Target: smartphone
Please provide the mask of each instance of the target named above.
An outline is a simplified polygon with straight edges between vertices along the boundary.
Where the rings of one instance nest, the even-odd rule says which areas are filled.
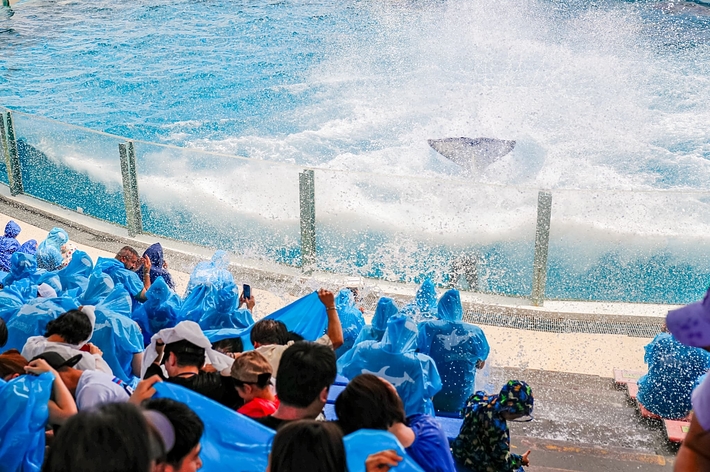
[[[243,294],[242,294],[244,299],[247,300],[250,298],[251,298],[251,289],[250,285],[244,284],[243,287]]]

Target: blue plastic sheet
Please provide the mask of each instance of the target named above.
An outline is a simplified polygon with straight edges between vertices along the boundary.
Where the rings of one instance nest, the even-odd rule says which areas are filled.
[[[434,284],[430,279],[426,279],[417,291],[414,300],[400,310],[401,314],[409,316],[418,321],[424,319],[436,318],[437,308],[437,298]]]
[[[13,316],[6,322],[9,335],[5,349],[16,349],[21,351],[26,342],[29,337],[43,335],[48,322],[55,319],[60,315],[72,309],[76,309],[79,305],[75,299],[66,297],[60,297],[46,299],[40,298],[36,298],[23,305],[17,314]]]
[[[95,308],[95,327],[91,342],[102,350],[104,359],[111,369],[114,375],[130,385],[135,385],[141,372],[133,372],[132,366],[133,354],[143,352],[144,339],[138,326],[130,317],[131,313],[132,301],[129,293],[119,283]]]
[[[371,373],[387,380],[395,386],[404,404],[407,416],[419,413],[434,415],[432,399],[442,388],[441,380],[435,363],[429,356],[415,352],[417,340],[417,327],[411,318],[403,315],[397,315],[390,318],[383,338],[381,342],[366,341],[356,346],[338,360],[338,372],[350,380],[363,373]]]
[[[144,287],[142,282],[136,273],[125,268],[123,264],[118,259],[98,257],[95,267],[112,278],[115,284],[122,284],[127,291],[134,297],[140,294]]]
[[[45,373],[39,376],[23,375],[8,382],[0,384],[0,466],[4,472],[39,472],[42,467],[45,449],[45,426],[49,418],[48,402],[50,398],[54,376],[50,373]]]
[[[30,239],[21,245],[18,251],[21,252],[32,255],[36,255],[38,245],[36,240],[32,239]]]
[[[344,440],[348,470],[350,472],[366,472],[365,463],[368,456],[386,450],[394,450],[403,460],[395,467],[389,470],[400,472],[423,472],[423,470],[406,452],[394,435],[386,431],[370,430],[359,430],[345,437]]]
[[[645,348],[645,355],[644,360],[648,365],[649,369],[647,374],[638,381],[638,401],[649,411],[664,418],[675,419],[686,417],[691,409],[691,395],[698,378],[710,369],[710,353],[698,348],[687,346],[679,342],[669,333],[659,333]]]
[[[435,410],[442,412],[459,412],[474,389],[477,362],[486,360],[490,352],[490,348],[484,333],[479,327],[461,321],[463,313],[459,292],[455,290],[449,290],[440,299],[438,309],[440,320],[420,322],[418,326],[419,333],[418,344],[419,352],[430,356],[436,364],[443,383],[442,389],[434,398]]]
[[[355,305],[354,295],[352,291],[346,288],[339,291],[335,298],[335,303],[340,321],[342,326],[344,342],[342,346],[336,350],[336,358],[340,357],[352,348],[354,344],[365,324],[365,322],[361,312]]]
[[[316,292],[313,292],[268,315],[265,319],[274,319],[282,322],[287,326],[288,330],[296,333],[302,336],[305,340],[314,341],[323,335],[327,326],[327,316],[325,307],[320,301]],[[250,335],[253,324],[240,332],[244,347],[244,351],[252,350],[253,346],[250,339]],[[223,337],[217,339],[216,332],[211,333],[213,337],[208,339],[212,342],[219,340],[238,336],[232,335],[239,332],[238,330],[233,331],[219,330]]]
[[[180,314],[181,300],[179,296],[172,291],[160,276],[156,281],[146,292],[146,301],[134,309],[132,315],[132,319],[136,321],[142,330],[145,345],[150,344],[151,337],[160,330],[166,328],[173,328],[180,320]]]
[[[59,269],[64,261],[61,253],[61,247],[69,241],[68,233],[64,230],[55,226],[48,234],[47,238],[39,244],[36,254],[38,267],[51,271]]]
[[[272,430],[261,425],[249,418],[225,407],[201,395],[177,385],[164,382],[155,385],[156,397],[169,398],[188,404],[193,411],[201,418],[205,425],[204,434],[201,441],[202,451],[200,455],[203,465],[201,472],[221,472],[225,470],[236,472],[249,472],[266,470],[270,448],[275,434]]]
[[[218,289],[230,284],[234,284],[234,280],[232,274],[228,271],[229,263],[229,255],[224,251],[216,251],[210,261],[205,261],[198,263],[191,273],[186,292],[186,298],[194,288],[200,285],[211,285]]]
[[[87,289],[89,277],[94,269],[93,263],[89,255],[85,252],[76,249],[73,254],[71,260],[66,267],[56,272],[56,274],[61,284],[62,290],[66,293],[72,291],[77,294],[81,294]]]
[[[13,253],[20,250],[20,244],[16,237],[21,232],[19,225],[13,221],[9,221],[6,225],[4,235],[0,240],[0,270],[7,272],[10,272],[10,259]]]
[[[398,314],[398,309],[395,303],[391,298],[385,297],[381,297],[378,302],[372,321],[372,325],[367,325],[362,329],[355,342],[355,346],[361,342],[371,340],[376,341],[381,341],[387,326],[387,323],[390,318]]]

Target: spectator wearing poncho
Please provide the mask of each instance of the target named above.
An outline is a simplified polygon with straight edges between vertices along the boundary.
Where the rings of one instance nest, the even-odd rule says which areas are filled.
[[[390,318],[398,313],[398,309],[395,303],[391,298],[385,297],[381,297],[379,300],[373,316],[371,325],[367,325],[363,327],[355,342],[355,346],[361,342],[370,340],[378,342],[382,340],[385,331],[387,327],[387,323]]]
[[[499,395],[487,395],[481,391],[477,392],[469,398],[463,411],[464,417],[460,432],[452,444],[453,455],[459,466],[458,471],[467,470],[473,472],[523,472],[522,466],[527,466],[529,451],[522,455],[510,453],[510,435],[507,421],[531,421],[534,402],[531,388],[523,381],[512,380],[502,387]]]
[[[336,350],[336,358],[340,357],[352,348],[361,331],[365,324],[361,311],[355,305],[354,293],[350,289],[346,288],[340,290],[335,297],[335,304],[342,328],[344,341],[342,346]]]
[[[477,368],[482,368],[490,352],[490,348],[484,333],[479,327],[462,321],[463,311],[458,290],[448,290],[438,302],[438,320],[421,322],[418,326],[419,334],[418,342],[419,352],[430,356],[436,364],[443,383],[442,389],[434,398],[434,406],[437,411],[450,412],[459,412],[468,398],[473,392]]]
[[[679,342],[670,333],[664,332],[657,335],[645,348],[644,360],[648,367],[648,373],[638,380],[638,401],[649,411],[664,418],[677,419],[687,416],[691,409],[691,395],[698,379],[710,369],[710,353],[698,348],[685,345]]]
[[[69,237],[67,232],[61,228],[55,227],[48,234],[47,238],[39,244],[36,254],[37,262],[38,267],[49,271],[53,271],[61,268],[64,262],[64,258],[62,254],[62,246],[68,242]]]
[[[160,243],[155,243],[147,248],[142,257],[145,261],[146,258],[150,259],[151,263],[149,270],[149,274],[151,285],[159,277],[163,277],[163,278],[170,289],[175,290],[175,285],[169,272],[167,263],[164,259],[163,249]],[[136,272],[142,281],[144,278],[144,266],[141,266]]]
[[[20,243],[16,238],[19,234],[21,230],[20,226],[12,220],[6,224],[4,235],[0,240],[0,271],[9,272],[10,270],[10,261],[12,254],[20,249]]]
[[[417,339],[417,326],[408,316],[396,315],[389,319],[382,341],[366,341],[358,345],[338,360],[338,372],[350,380],[363,373],[374,374],[389,381],[396,389],[404,404],[407,417],[419,413],[434,415],[432,399],[441,389],[441,380],[435,363],[429,356],[415,352]]]

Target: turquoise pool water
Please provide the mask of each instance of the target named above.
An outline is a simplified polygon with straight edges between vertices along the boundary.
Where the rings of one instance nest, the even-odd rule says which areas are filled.
[[[548,296],[564,298],[683,302],[698,298],[710,277],[710,245],[704,240],[710,221],[705,194],[638,198],[646,191],[705,192],[710,180],[710,18],[707,7],[692,2],[476,1],[229,2],[220,0],[180,3],[157,0],[135,3],[28,0],[0,13],[0,105],[129,138],[241,156],[264,163],[306,165],[347,173],[327,175],[320,184],[343,191],[320,195],[322,268],[400,280],[419,280],[428,273],[443,282],[452,255],[475,250],[481,254],[481,282],[485,290],[521,295],[530,292],[535,188],[552,189],[558,210],[553,215]],[[179,167],[195,157],[176,156],[162,160],[145,151],[141,189],[151,231],[290,263],[299,261],[297,209],[248,196],[238,171],[223,173],[207,156],[187,167]],[[123,221],[120,194],[112,183],[102,181],[86,152],[80,160],[63,159],[80,140],[65,143],[60,154],[56,134],[27,141],[48,155],[52,173],[68,172],[65,181],[82,177],[82,186],[103,185],[98,193],[61,195],[61,204],[118,222]],[[462,184],[456,166],[437,156],[425,140],[444,136],[490,136],[519,141],[514,153]],[[498,185],[518,193],[494,209],[491,195]],[[43,198],[56,199],[61,189],[46,182],[33,190]],[[261,229],[276,221],[278,225],[260,242]],[[168,197],[184,206],[166,208],[163,201]],[[347,172],[373,173],[381,177],[354,177]],[[420,188],[420,179],[429,180],[430,194]],[[285,185],[270,188],[276,201]],[[244,211],[255,229],[244,230]],[[40,160],[35,160],[35,175],[42,176]]]

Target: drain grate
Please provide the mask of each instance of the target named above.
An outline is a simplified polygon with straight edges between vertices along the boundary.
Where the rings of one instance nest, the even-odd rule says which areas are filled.
[[[633,337],[652,338],[661,331],[663,320],[656,323],[644,323],[618,322],[572,319],[563,319],[515,315],[486,314],[469,311],[465,313],[463,320],[470,323],[501,327],[557,333],[574,333],[626,335]]]

